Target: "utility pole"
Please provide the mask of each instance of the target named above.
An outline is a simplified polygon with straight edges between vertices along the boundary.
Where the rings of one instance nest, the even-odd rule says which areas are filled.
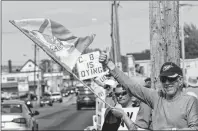
[[[38,68],[37,83],[37,93],[38,99],[38,103],[40,103],[41,89],[41,81],[40,80],[42,79],[39,79],[43,77],[41,75],[43,74],[41,73],[40,72]],[[39,48],[36,48],[37,51],[38,49],[37,56],[38,63],[38,67],[39,69]]]
[[[114,43],[114,28],[113,30],[114,26],[114,3],[112,3],[111,6],[111,35],[110,33],[111,39],[111,46],[112,44],[111,49],[111,53],[110,51],[111,55],[110,53],[112,59],[114,63],[117,63],[115,56],[115,53],[116,55],[114,48],[115,50]]]
[[[120,43],[119,28],[118,13],[118,8],[119,4],[115,1],[113,1],[112,6],[113,10],[112,8],[113,15],[112,13],[112,21],[113,19],[112,24],[113,28],[112,31],[112,35],[113,45],[112,43],[114,50],[113,48],[114,52],[114,58],[116,66],[117,66],[122,70],[121,56],[120,49]]]
[[[36,71],[37,61],[37,48],[38,50],[36,43],[34,46],[34,64],[35,62],[34,71],[34,88],[35,86],[34,94],[36,94],[38,99],[37,100],[38,103],[40,103],[40,84],[39,79],[40,81],[39,77],[40,79],[39,75],[39,71]],[[36,82],[37,80],[37,84]]]
[[[151,55],[151,66],[152,64],[151,73],[151,77],[152,87],[156,89],[156,87],[160,87],[159,74],[161,66],[166,62],[173,62],[180,66],[180,57],[179,30],[179,1],[150,1],[149,4],[149,15],[150,31],[150,35]]]
[[[37,45],[35,43],[34,48],[34,64],[35,62],[34,71],[34,88],[35,86],[34,94],[36,94],[36,65],[37,61],[36,63],[37,58],[36,60],[37,53],[37,49],[36,51]]]

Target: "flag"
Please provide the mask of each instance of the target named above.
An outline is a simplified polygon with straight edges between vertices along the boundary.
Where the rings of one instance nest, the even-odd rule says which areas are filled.
[[[39,18],[37,19],[29,19],[15,20],[9,21],[13,24],[34,41],[40,47],[45,51],[49,53],[54,57],[52,58],[58,59],[59,62],[65,64],[71,71],[73,68],[78,58],[87,47],[93,42],[95,35],[95,34],[89,35],[91,36],[81,37],[77,37],[74,35],[66,28],[62,25],[56,22],[49,19]]]

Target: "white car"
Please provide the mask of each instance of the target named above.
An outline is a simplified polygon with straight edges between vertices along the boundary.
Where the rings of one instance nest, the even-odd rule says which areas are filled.
[[[51,95],[51,100],[52,98],[53,102],[59,101],[61,103],[63,101],[62,96],[60,92],[53,92]]]
[[[1,121],[1,130],[38,130],[38,123],[34,117],[35,115],[39,115],[39,112],[37,111],[31,111],[30,108],[28,108],[24,101],[18,100],[4,100],[1,105],[1,112],[2,116]]]

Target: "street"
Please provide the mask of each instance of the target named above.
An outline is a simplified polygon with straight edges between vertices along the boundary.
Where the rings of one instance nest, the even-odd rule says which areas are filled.
[[[76,99],[75,95],[71,95],[70,97],[64,98],[63,103],[53,103],[55,104],[51,107],[46,106],[42,108],[38,108],[34,110],[38,110],[40,113],[41,114],[36,117],[37,118],[39,125],[39,130],[81,130],[85,129],[88,126],[92,125],[92,117],[95,113],[95,109],[89,108],[85,108],[79,111],[76,110]]]

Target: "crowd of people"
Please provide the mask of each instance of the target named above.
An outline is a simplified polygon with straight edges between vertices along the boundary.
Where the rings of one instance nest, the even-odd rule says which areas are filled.
[[[104,131],[109,130],[113,131],[118,130],[121,122],[124,122],[129,130],[137,130],[141,129],[148,130],[198,130],[198,103],[197,96],[192,94],[193,93],[186,89],[184,87],[182,69],[174,63],[170,62],[164,63],[161,68],[159,78],[160,78],[161,86],[157,88],[161,90],[154,90],[151,86],[151,79],[147,78],[144,80],[145,84],[143,85],[139,83],[135,77],[129,77],[123,72],[116,67],[114,63],[110,60],[105,52],[102,52],[99,58],[99,62],[103,64],[104,69],[108,69],[111,77],[112,77],[116,84],[107,84],[102,85],[103,87],[111,92],[108,102],[114,107],[112,108],[107,108],[105,115],[105,120],[103,124],[102,130]],[[132,121],[129,117],[124,111],[123,108],[131,108],[139,106],[139,110],[135,121]]]

